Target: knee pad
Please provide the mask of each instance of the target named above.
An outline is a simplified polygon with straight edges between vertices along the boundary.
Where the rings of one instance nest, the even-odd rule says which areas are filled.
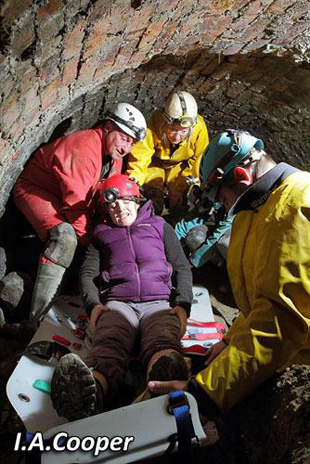
[[[185,243],[187,247],[188,247],[190,251],[195,251],[205,242],[207,238],[208,227],[204,225],[199,225],[194,227],[187,233],[187,234],[185,238]]]
[[[77,238],[74,229],[70,223],[63,222],[50,229],[48,232],[48,237],[49,237],[47,246],[44,252],[44,256],[53,262],[65,268],[69,267],[72,261],[75,251],[77,244]]]

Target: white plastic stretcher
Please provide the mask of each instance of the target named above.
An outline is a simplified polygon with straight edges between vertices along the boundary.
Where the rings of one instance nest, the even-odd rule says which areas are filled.
[[[46,385],[50,385],[54,370],[58,360],[52,358],[49,362],[36,357],[23,355],[19,361],[7,384],[7,396],[29,432],[34,433],[39,431],[44,433],[44,438],[50,438],[59,431],[66,431],[69,436],[75,435],[81,438],[88,436],[103,436],[111,438],[117,436],[131,436],[135,437],[126,452],[105,451],[95,458],[91,452],[50,452],[42,454],[42,463],[47,464],[102,462],[128,463],[160,455],[166,450],[168,445],[167,438],[176,432],[176,424],[173,416],[167,413],[168,395],[163,396],[128,406],[70,423],[64,418],[58,416],[52,405],[50,394],[34,387],[36,381],[42,381]],[[67,344],[70,351],[84,358],[89,350],[90,344],[88,337],[82,340],[80,330],[76,331],[77,320],[83,320],[85,314],[80,297],[61,296],[55,302],[38,329],[30,343],[41,341],[56,341]],[[198,322],[213,322],[214,318],[208,292],[204,286],[193,286],[194,300],[191,317],[196,323],[189,323],[183,344],[185,351],[194,346],[199,346],[202,353],[205,346],[217,342],[221,336],[221,331],[214,327],[199,327]],[[196,436],[201,443],[206,439],[205,434],[201,426],[195,399],[191,395],[186,394],[190,404],[192,418]],[[208,334],[207,340],[196,340],[197,332]]]
[[[224,327],[221,322],[215,322],[208,291],[205,287],[196,284],[193,288],[193,302],[191,310],[191,316],[188,320],[186,332],[182,340],[182,344],[186,353],[201,355],[204,355],[206,351],[209,347],[223,338]]]

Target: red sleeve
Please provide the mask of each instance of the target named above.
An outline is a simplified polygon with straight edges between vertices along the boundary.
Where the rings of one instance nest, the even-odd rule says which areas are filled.
[[[87,241],[87,234],[90,225],[89,210],[90,203],[96,186],[100,177],[102,166],[102,145],[100,136],[96,131],[91,130],[87,131],[81,131],[61,139],[55,151],[52,170],[55,176],[59,181],[60,190],[62,195],[63,205],[61,212],[72,225],[81,241]]]

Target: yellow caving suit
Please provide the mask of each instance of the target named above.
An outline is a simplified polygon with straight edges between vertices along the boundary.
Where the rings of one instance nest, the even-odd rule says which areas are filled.
[[[170,207],[174,205],[180,196],[188,190],[189,186],[186,182],[186,177],[191,175],[199,179],[199,167],[201,158],[209,142],[208,133],[207,128],[202,116],[198,115],[197,123],[194,127],[189,141],[186,139],[181,142],[176,150],[172,153],[167,137],[165,135],[165,129],[166,123],[163,116],[162,110],[156,110],[148,121],[148,127],[145,139],[136,144],[129,155],[128,168],[127,172],[128,176],[136,179],[140,186],[144,185],[150,188],[157,188],[162,191],[165,185],[168,187]]]
[[[274,373],[292,364],[310,364],[309,334],[310,320],[310,279],[309,272],[310,250],[310,173],[300,172],[285,163],[280,163],[257,182],[241,198],[233,210],[237,213],[233,225],[228,257],[228,271],[235,299],[241,312],[229,331],[224,337],[229,344],[208,367],[197,375],[196,379],[199,384],[222,410],[229,410]]]

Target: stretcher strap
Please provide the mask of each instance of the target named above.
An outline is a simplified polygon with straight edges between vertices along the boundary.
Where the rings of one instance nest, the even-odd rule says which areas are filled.
[[[201,355],[205,355],[208,349],[208,348],[205,347],[200,345],[194,345],[187,347],[183,347],[183,351],[188,354],[194,354]]]
[[[190,412],[190,407],[186,396],[183,391],[172,391],[169,395],[168,411],[175,416],[176,423],[177,427],[178,443],[178,452],[179,458],[178,462],[182,464],[193,464],[192,440],[195,436],[194,429]]]
[[[216,328],[222,332],[226,331],[223,323],[218,321],[206,322],[195,320],[191,318],[188,318],[188,323],[191,325],[195,325],[201,327],[203,327]]]
[[[223,338],[223,334],[217,332],[215,333],[203,333],[191,334],[187,334],[183,335],[182,340],[194,340],[201,341],[206,340],[217,339],[222,340]]]

